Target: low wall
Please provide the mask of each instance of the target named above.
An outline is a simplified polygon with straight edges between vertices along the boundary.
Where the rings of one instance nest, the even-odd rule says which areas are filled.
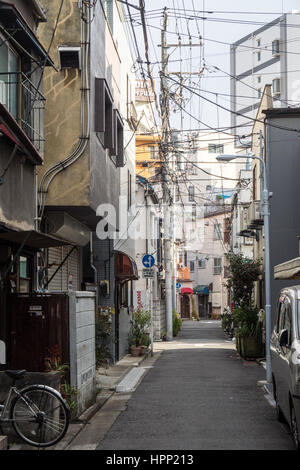
[[[70,324],[70,385],[77,388],[78,393],[76,397],[77,405],[77,415],[79,415],[91,405],[95,402],[96,394],[96,388],[95,371],[96,367],[95,348],[95,293],[87,291],[83,292],[71,292],[69,295],[70,300],[69,304]]]
[[[165,302],[161,300],[153,300],[153,317],[154,341],[157,341],[161,339],[162,334],[163,330],[166,330],[166,323],[165,306]]]

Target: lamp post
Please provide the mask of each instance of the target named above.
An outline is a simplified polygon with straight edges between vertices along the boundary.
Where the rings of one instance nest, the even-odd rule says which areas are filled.
[[[261,156],[251,155],[219,155],[216,159],[221,162],[227,162],[241,158],[247,158],[258,159],[260,162],[262,170],[262,183],[261,206],[262,213],[264,220],[264,227],[265,269],[265,304],[266,326],[266,379],[268,383],[272,383],[272,375],[271,362],[270,347],[271,325],[271,304],[270,281],[270,218],[269,197],[270,195],[267,187],[266,170],[265,162]]]

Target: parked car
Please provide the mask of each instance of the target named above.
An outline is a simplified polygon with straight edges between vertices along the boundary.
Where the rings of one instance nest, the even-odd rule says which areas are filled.
[[[285,420],[289,423],[295,447],[299,450],[300,446],[299,440],[300,420],[300,285],[287,288],[281,290],[278,300],[275,326],[271,338],[270,344],[272,368],[274,397],[276,402],[276,410],[277,418],[280,422]]]

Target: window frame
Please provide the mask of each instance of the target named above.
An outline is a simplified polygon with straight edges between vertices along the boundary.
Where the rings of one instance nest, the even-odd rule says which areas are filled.
[[[113,110],[113,98],[105,78],[101,78],[95,77],[95,131],[99,140],[104,148],[105,149],[114,150],[114,130],[113,123],[114,119]]]

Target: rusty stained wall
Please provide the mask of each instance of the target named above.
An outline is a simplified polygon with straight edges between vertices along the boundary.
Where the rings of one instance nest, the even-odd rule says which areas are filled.
[[[81,71],[77,69],[67,69],[59,70],[59,59],[58,46],[80,46],[81,38],[80,11],[78,7],[78,1],[66,0],[62,9],[55,36],[50,51],[50,56],[59,71],[57,72],[52,68],[47,68],[44,73],[43,90],[46,100],[44,133],[45,137],[45,163],[39,172],[39,179],[44,174],[46,170],[54,164],[66,158],[75,148],[78,142],[80,134],[81,76]],[[89,163],[88,154],[86,150],[78,161],[58,174],[51,183],[46,199],[46,206],[89,206]],[[47,23],[41,24],[38,29],[38,36],[44,47],[48,50],[61,2],[57,0],[41,0],[41,5],[46,9]]]

